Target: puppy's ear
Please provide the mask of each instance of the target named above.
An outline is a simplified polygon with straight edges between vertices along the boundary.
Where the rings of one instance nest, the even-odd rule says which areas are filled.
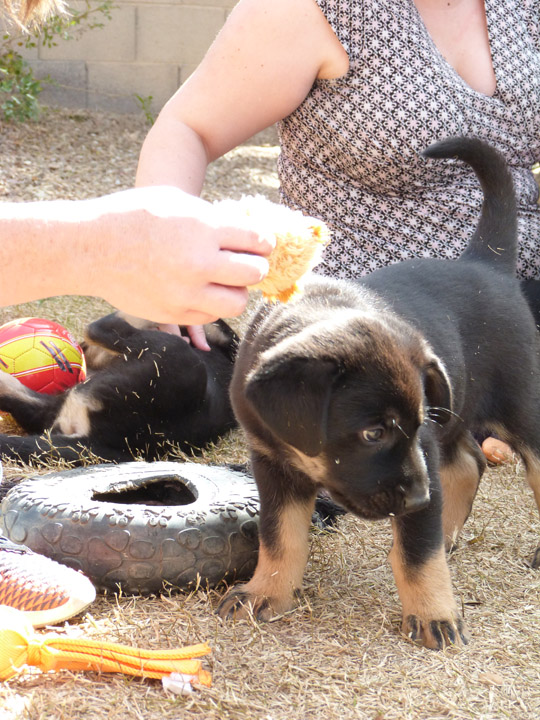
[[[128,321],[124,317],[120,312],[113,312],[94,321],[87,326],[85,330],[85,340],[90,343],[93,343],[107,347],[119,336],[128,337],[137,331],[137,328]]]
[[[446,371],[440,360],[433,354],[424,370],[424,390],[428,405],[428,413],[430,418],[440,424],[444,424],[449,421],[452,414],[453,400],[450,380]]]
[[[334,361],[299,357],[281,358],[267,364],[256,371],[248,380],[245,390],[246,397],[261,418],[275,435],[285,442],[309,456],[314,457],[320,453],[327,438],[328,409],[332,391],[334,377],[338,375],[338,369]]]

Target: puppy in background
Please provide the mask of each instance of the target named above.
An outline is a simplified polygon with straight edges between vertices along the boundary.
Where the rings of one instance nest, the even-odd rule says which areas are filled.
[[[185,450],[198,449],[217,439],[236,425],[229,398],[229,388],[238,341],[237,336],[223,320],[204,326],[211,351],[202,351],[191,346],[185,338],[156,330],[143,321],[134,321],[137,327],[116,312],[89,324],[84,348],[90,371],[88,380],[58,395],[46,395],[33,392],[9,374],[0,372],[0,410],[9,412],[29,436],[0,435],[0,455],[25,462],[56,457],[77,465],[91,458],[118,462],[140,457],[149,460],[164,457],[173,445]]]
[[[223,617],[253,615],[262,621],[294,607],[294,593],[300,587],[308,554],[308,529],[317,491],[325,487],[339,504],[361,517],[374,520],[390,518],[394,537],[390,558],[403,609],[403,633],[431,649],[467,642],[467,632],[454,598],[444,550],[454,543],[469,513],[486,461],[471,433],[484,428],[494,431],[523,457],[528,479],[540,504],[540,383],[537,333],[533,317],[514,277],[517,251],[516,206],[512,177],[500,153],[475,138],[452,138],[433,145],[423,153],[429,158],[458,158],[470,164],[480,180],[485,198],[479,224],[466,250],[458,260],[419,259],[391,265],[356,282],[318,278],[306,286],[303,296],[287,304],[261,308],[240,346],[231,387],[234,410],[247,435],[261,503],[259,561],[252,580],[234,588],[223,599],[217,612]],[[532,564],[540,565],[538,550]]]

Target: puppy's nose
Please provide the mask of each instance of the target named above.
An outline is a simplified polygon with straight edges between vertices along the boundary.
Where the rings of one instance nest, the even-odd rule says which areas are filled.
[[[418,511],[428,506],[430,499],[429,487],[419,483],[407,488],[400,485],[398,489],[403,493],[402,500],[402,512],[409,513]]]

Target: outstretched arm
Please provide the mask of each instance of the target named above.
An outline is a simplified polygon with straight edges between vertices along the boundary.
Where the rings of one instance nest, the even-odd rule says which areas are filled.
[[[130,190],[91,200],[24,203],[0,203],[0,305],[13,304],[56,295],[72,294],[100,296],[127,313],[165,323],[198,324],[241,313],[247,301],[246,285],[256,282],[267,272],[268,264],[263,256],[270,253],[273,243],[243,221],[223,223],[213,205],[173,187],[150,187]]]

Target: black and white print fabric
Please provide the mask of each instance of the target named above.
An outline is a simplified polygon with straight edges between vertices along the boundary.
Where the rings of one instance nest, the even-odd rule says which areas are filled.
[[[281,151],[278,163],[283,203],[328,222],[333,238],[318,272],[337,277],[357,277],[384,265],[411,257],[458,257],[476,225],[483,196],[471,169],[457,161],[424,160],[418,153],[430,143],[452,135],[480,136],[502,151],[511,165],[519,200],[520,250],[518,268],[519,277],[540,277],[540,211],[538,189],[530,169],[540,158],[540,0],[485,0],[492,59],[497,82],[496,95],[488,97],[472,89],[440,54],[412,0],[316,0],[349,56],[350,70],[342,79],[317,81],[301,106],[279,124]]]

